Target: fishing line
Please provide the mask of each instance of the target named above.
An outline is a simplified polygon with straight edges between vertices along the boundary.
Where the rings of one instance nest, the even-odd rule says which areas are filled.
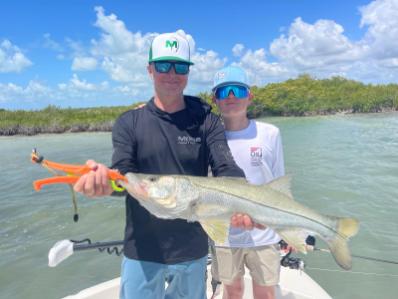
[[[396,261],[387,260],[381,259],[370,257],[363,256],[357,255],[351,255],[354,257],[362,259],[375,261],[380,262],[393,264],[397,264],[398,266],[398,262]]]
[[[31,160],[39,164],[45,168],[51,173],[55,176],[61,176],[61,174],[47,165],[47,163],[43,156],[39,155],[37,150],[35,147],[32,151],[31,156]],[[78,222],[79,218],[78,209],[77,205],[76,194],[71,185],[69,185],[72,196],[72,200],[73,208],[74,212],[73,219],[74,222]]]
[[[73,218],[74,222],[77,222],[79,219],[79,217],[77,205],[76,194],[71,185],[67,185],[71,188],[70,189],[72,196],[72,201],[74,212]]]
[[[39,155],[39,154],[36,148],[34,148],[33,150],[32,148],[31,158],[32,162],[37,162],[35,163],[39,164],[45,168],[55,176],[60,176],[61,174],[57,171],[48,166],[46,161],[43,156]],[[77,205],[76,194],[71,185],[69,185],[70,190],[72,194],[73,215],[73,221],[78,223],[79,219],[79,214],[77,210]]]
[[[375,261],[385,263],[394,264],[398,265],[398,262],[396,261],[382,259],[371,257],[364,256],[360,255],[356,255],[352,254],[352,258],[353,257],[366,260]],[[318,251],[330,253],[330,250],[327,249],[317,248],[312,249],[315,251]]]
[[[305,269],[316,270],[320,271],[335,272],[350,274],[357,274],[366,275],[381,276],[394,277],[398,277],[398,274],[389,274],[377,273],[365,272],[351,271],[347,271],[328,269],[321,268],[309,267],[306,266]]]

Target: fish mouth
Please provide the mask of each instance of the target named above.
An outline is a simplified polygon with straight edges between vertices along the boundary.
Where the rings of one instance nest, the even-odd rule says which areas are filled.
[[[132,173],[128,173],[124,176],[127,178],[127,182],[122,181],[118,181],[118,185],[119,184],[124,188],[125,188],[128,193],[132,196],[136,198],[141,200],[145,200],[148,199],[148,185],[144,182],[139,179],[138,176]]]

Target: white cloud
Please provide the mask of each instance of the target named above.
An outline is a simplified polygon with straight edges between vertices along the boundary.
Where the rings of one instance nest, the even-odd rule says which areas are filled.
[[[90,83],[86,80],[84,79],[80,79],[77,74],[73,74],[68,83],[59,83],[58,86],[58,91],[62,91],[62,92],[76,95],[77,93],[81,94],[85,93],[89,93],[93,94],[98,92],[102,92],[106,91],[109,87],[109,83],[105,81],[99,84]]]
[[[235,45],[232,49],[232,51],[233,55],[238,57],[242,55],[244,49],[244,45],[242,44],[235,44]]]
[[[3,96],[3,98],[6,98],[7,95],[14,94],[22,94],[23,90],[23,88],[13,83],[10,83],[6,84],[0,83],[0,87],[1,93]]]
[[[376,58],[384,59],[387,58],[398,58],[398,0],[379,0],[371,2],[369,5],[359,8],[362,15],[360,26],[369,28],[365,36],[364,40],[369,46],[371,54]]]
[[[191,67],[190,78],[190,88],[191,92],[199,91],[204,91],[203,88],[207,87],[209,90],[213,80],[215,72],[224,66],[227,60],[226,58],[220,58],[216,52],[209,50],[202,54],[197,52],[192,55],[192,60],[195,64]]]
[[[39,81],[31,80],[28,84],[25,90],[26,93],[32,96],[37,95],[48,95],[50,92],[50,88]]]
[[[98,88],[95,84],[89,83],[85,80],[84,79],[82,80],[75,74],[74,73],[71,79],[68,87],[72,89],[86,91],[96,91]]]
[[[193,38],[190,34],[186,34],[184,30],[180,29],[176,31],[176,33],[184,37],[188,42],[190,47],[190,51],[191,53],[195,53],[196,51],[196,44]]]
[[[330,20],[319,20],[312,24],[306,23],[300,18],[296,18],[289,28],[287,35],[283,34],[272,42],[270,46],[270,54],[263,48],[255,50],[246,49],[244,45],[240,44],[235,45],[232,51],[240,59],[233,64],[241,66],[248,72],[251,83],[260,86],[270,82],[276,82],[295,77],[301,73],[309,73],[317,77],[328,77],[334,75],[347,75],[354,65],[354,63],[364,57],[366,46],[361,42],[356,43],[349,40],[344,34],[344,28],[340,25]]]
[[[72,70],[75,71],[88,71],[96,69],[97,65],[97,61],[95,58],[91,57],[75,57],[73,60],[72,66]]]
[[[13,83],[0,83],[0,101],[7,104],[24,102],[25,103],[31,103],[45,99],[46,99],[52,96],[51,88],[40,82],[35,80],[31,80],[25,87],[17,85]]]
[[[134,85],[130,85],[123,88],[123,86],[113,86],[106,81],[96,84],[88,82],[74,74],[68,82],[60,83],[54,88],[36,80],[29,81],[26,86],[23,86],[12,83],[0,83],[0,102],[4,108],[13,109],[22,107],[24,109],[41,109],[48,105],[54,105],[64,107],[85,107],[115,105],[128,105],[138,100],[142,100],[146,99],[141,96],[141,89]]]
[[[299,70],[317,69],[339,64],[355,60],[360,59],[362,54],[361,47],[352,42],[343,34],[344,30],[342,26],[330,20],[319,20],[312,24],[305,23],[301,18],[297,18],[291,25],[289,29],[288,36],[283,35],[273,41],[270,47],[270,53],[279,59],[281,63],[287,64]]]
[[[129,31],[123,22],[117,18],[115,14],[106,15],[103,7],[96,7],[97,19],[95,26],[101,30],[101,35],[99,40],[91,40],[92,46],[91,55],[101,62],[101,68],[115,81],[130,84],[147,89],[142,91],[146,94],[148,87],[151,91],[152,84],[149,79],[147,73],[146,66],[148,62],[148,53],[152,39],[159,33],[150,33],[142,34],[139,32],[134,33]],[[210,86],[215,72],[225,64],[226,58],[220,58],[215,51],[196,52],[196,46],[194,38],[183,30],[180,29],[175,32],[186,38],[190,44],[192,61],[196,64],[192,68],[189,85],[192,90],[203,90],[203,85]]]
[[[233,64],[239,65],[246,69],[253,84],[262,85],[271,81],[280,81],[296,76],[301,73],[308,73],[319,78],[331,77],[337,75],[369,83],[397,82],[398,72],[398,0],[376,0],[366,6],[359,8],[361,15],[361,27],[368,29],[363,38],[356,41],[350,39],[345,35],[343,26],[332,20],[319,19],[312,24],[304,22],[299,16],[287,28],[287,34],[282,34],[269,45],[269,54],[264,48],[256,49],[248,49],[242,44],[236,44],[232,49],[232,53],[237,59]]]
[[[32,63],[22,52],[18,47],[12,44],[9,40],[5,39],[0,44],[0,73],[19,72],[28,67],[32,65]]]
[[[190,41],[192,60],[195,64],[191,69],[187,93],[193,94],[210,90],[215,72],[227,64],[239,65],[247,70],[252,84],[258,85],[285,80],[304,72],[320,78],[338,75],[369,83],[381,83],[398,82],[398,0],[376,0],[359,9],[361,20],[359,26],[364,28],[365,34],[356,40],[349,39],[342,25],[333,20],[320,19],[312,23],[307,23],[300,17],[293,20],[271,44],[252,49],[237,41],[232,48],[232,58],[229,62],[225,56],[219,54],[217,48],[209,49],[197,45],[193,36],[180,29],[176,31]],[[63,103],[79,106],[109,103],[121,104],[149,98],[153,92],[152,82],[148,77],[146,68],[151,40],[159,33],[151,32],[130,31],[122,20],[112,13],[106,14],[102,7],[95,7],[96,19],[94,24],[99,34],[97,38],[84,41],[75,41],[65,37],[65,45],[55,42],[48,33],[44,35],[44,46],[57,52],[59,59],[72,59],[71,71],[102,71],[109,76],[109,81],[99,82],[90,82],[72,73],[69,81],[60,83],[55,87],[50,87],[38,81],[30,81],[25,87],[12,83],[0,83],[0,101],[4,103],[8,101],[41,101],[48,104],[50,98],[52,104]],[[0,72],[19,72],[33,64],[19,48],[6,39],[0,42]]]
[[[62,46],[51,38],[51,36],[49,33],[45,33],[43,36],[44,40],[43,46],[46,48],[50,49],[57,52],[63,52],[64,50]]]
[[[137,86],[126,84],[128,85],[124,85],[116,86],[114,89],[115,92],[120,93],[127,96],[131,97],[132,100],[134,97],[143,95],[140,92],[139,88],[137,88]],[[149,99],[149,96],[146,96],[144,97],[136,100],[142,100]]]
[[[136,82],[134,83],[142,82],[148,80],[148,77],[146,69],[147,59],[143,59],[142,57],[138,57],[133,53],[125,53],[127,54],[116,56],[107,56],[103,58],[101,66],[104,71],[115,81],[122,82]]]
[[[131,33],[126,27],[124,23],[113,14],[107,15],[102,7],[96,7],[97,19],[95,24],[101,31],[101,36],[99,40],[92,40],[91,54],[99,61],[102,68],[114,81],[125,82],[133,82],[138,83],[148,79],[146,72],[146,67],[148,56],[148,52],[151,41],[156,34],[149,33],[143,35],[139,32],[135,33]]]
[[[106,16],[103,7],[96,7],[95,10],[97,13],[97,19],[94,25],[104,31],[102,32],[100,41],[93,41],[93,43],[100,46],[95,49],[100,53],[111,55],[112,54],[119,54],[124,52],[128,52],[132,50],[140,50],[141,46],[141,36],[140,32],[135,35],[128,31],[123,21],[119,20],[116,15],[112,14]]]
[[[68,47],[72,50],[74,56],[76,57],[83,56],[88,56],[85,54],[87,51],[86,47],[81,43],[83,42],[73,40],[69,38],[66,38],[66,43]]]
[[[398,57],[394,58],[384,59],[380,60],[380,65],[387,68],[398,68]]]
[[[291,73],[289,70],[279,63],[274,62],[272,63],[268,62],[266,58],[266,52],[263,48],[253,51],[249,49],[242,56],[239,62],[234,64],[240,66],[246,70],[249,76],[250,83],[254,85],[263,85],[268,82],[288,78]]]

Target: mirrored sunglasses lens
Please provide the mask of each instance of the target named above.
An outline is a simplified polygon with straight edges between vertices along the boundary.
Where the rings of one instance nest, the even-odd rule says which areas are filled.
[[[240,86],[235,86],[234,93],[237,98],[245,98],[247,97],[249,93],[248,94],[248,89],[246,87]]]
[[[175,71],[178,74],[187,74],[189,71],[189,65],[185,63],[174,63]]]
[[[218,88],[215,93],[216,99],[222,100],[223,99],[227,98],[228,96],[227,92],[226,94],[226,89],[221,87],[222,88]]]
[[[157,72],[162,73],[168,73],[170,71],[171,67],[172,64],[169,62],[155,62],[155,68]]]
[[[217,99],[222,100],[228,98],[229,95],[231,91],[232,91],[235,97],[240,99],[248,97],[249,93],[248,89],[246,87],[235,85],[228,85],[230,86],[225,86],[221,87],[216,90],[215,95]]]

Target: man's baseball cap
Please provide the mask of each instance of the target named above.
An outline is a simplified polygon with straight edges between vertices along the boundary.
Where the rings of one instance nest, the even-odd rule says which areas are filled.
[[[165,33],[157,36],[153,39],[150,49],[149,54],[149,63],[159,61],[178,61],[185,62],[193,66],[193,64],[190,60],[190,48],[188,40],[184,37],[177,33]]]
[[[214,91],[216,89],[223,86],[228,85],[234,84],[235,85],[240,85],[245,87],[250,88],[248,80],[248,77],[246,73],[242,68],[235,66],[229,66],[217,71],[217,72],[214,77],[214,81],[212,90]]]

